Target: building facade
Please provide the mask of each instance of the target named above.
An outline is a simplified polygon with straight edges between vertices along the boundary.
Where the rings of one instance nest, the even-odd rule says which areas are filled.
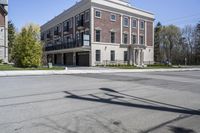
[[[54,18],[42,26],[41,27],[41,40],[45,43],[45,48],[44,46],[46,61],[55,64],[62,65],[85,66],[90,66],[114,64],[129,64],[137,66],[140,66],[144,64],[150,64],[154,63],[154,41],[153,37],[154,27],[154,16],[153,14],[136,8],[131,6],[126,0],[81,0],[72,7]]]
[[[4,62],[8,62],[8,16],[7,18],[8,10],[8,0],[0,0],[0,60],[2,60]]]

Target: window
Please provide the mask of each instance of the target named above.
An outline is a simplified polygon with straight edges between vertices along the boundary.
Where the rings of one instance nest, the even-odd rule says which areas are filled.
[[[136,36],[136,35],[132,35],[132,44],[136,44],[136,39],[137,41]]]
[[[123,36],[123,40],[124,44],[128,44],[128,34],[124,33]]]
[[[80,17],[79,19],[79,15],[77,15],[76,18],[76,25],[78,25],[79,21]]]
[[[116,21],[116,15],[115,14],[111,14],[110,19],[112,21]]]
[[[115,61],[115,51],[112,50],[111,53],[111,61]]]
[[[69,26],[69,28],[72,28],[72,19],[70,19],[68,20]]]
[[[124,51],[124,61],[128,61],[128,52],[126,51]]]
[[[100,36],[101,32],[100,30],[96,30],[96,42],[100,42],[101,41],[100,37],[101,39],[101,34]]]
[[[132,21],[132,28],[136,28],[137,26],[137,21],[138,20],[134,19]]]
[[[115,43],[115,32],[111,32],[111,43]]]
[[[100,61],[101,59],[101,51],[100,50],[96,50],[96,61]]]
[[[89,11],[86,11],[85,14],[85,22],[88,22],[90,17],[90,15]]]
[[[144,29],[145,25],[145,23],[146,22],[142,21],[140,23],[140,29]]]
[[[95,12],[95,17],[100,18],[101,18],[101,11],[97,10]]]
[[[128,17],[124,17],[124,26],[127,27],[128,27],[129,23],[129,21]]]
[[[142,44],[143,46],[144,42],[144,36],[140,36],[140,44]]]

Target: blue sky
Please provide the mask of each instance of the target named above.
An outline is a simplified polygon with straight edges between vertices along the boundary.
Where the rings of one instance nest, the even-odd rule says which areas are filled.
[[[156,18],[155,22],[159,21],[163,24],[166,25],[170,24],[174,24],[179,26],[182,27],[187,24],[191,24],[193,25],[200,21],[200,0],[130,0],[130,1],[134,7],[149,11],[155,14],[155,18]],[[16,27],[19,29],[26,24],[32,22],[41,25],[51,19],[55,16],[67,9],[76,3],[76,0],[9,0],[9,20],[12,20]]]

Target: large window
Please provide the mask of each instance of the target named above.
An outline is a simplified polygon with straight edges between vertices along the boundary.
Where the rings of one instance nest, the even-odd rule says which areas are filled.
[[[97,18],[101,18],[101,11],[97,10],[95,12],[95,17]]]
[[[142,44],[143,45],[145,40],[144,37],[145,36],[140,36],[140,44]]]
[[[129,21],[128,17],[124,17],[124,20],[123,25],[126,27],[130,26],[129,25]]]
[[[100,30],[96,30],[96,42],[100,42],[101,40],[101,31]]]
[[[126,51],[124,51],[124,61],[128,61],[128,52]]]
[[[140,29],[144,30],[145,28],[145,23],[146,22],[142,21],[140,23]]]
[[[111,43],[115,43],[115,32],[111,32]]]
[[[136,35],[132,35],[132,44],[136,44],[137,39]]]
[[[111,50],[111,61],[115,61],[115,51]]]
[[[137,20],[136,19],[132,19],[132,28],[136,28],[137,26]]]
[[[101,59],[101,51],[100,50],[96,50],[96,61],[100,61]]]
[[[129,34],[125,33],[123,35],[123,42],[124,44],[128,44],[128,35]]]

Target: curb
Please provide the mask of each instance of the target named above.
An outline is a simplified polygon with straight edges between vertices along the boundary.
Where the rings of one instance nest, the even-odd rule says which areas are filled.
[[[190,71],[200,71],[200,68],[186,68],[182,69],[118,69],[100,70],[51,70],[53,71],[47,70],[42,70],[18,71],[0,71],[0,77],[4,77],[21,76],[39,76],[56,75],[63,75],[80,74],[86,74],[109,73],[127,73],[131,72],[132,73],[149,72],[173,72]]]

